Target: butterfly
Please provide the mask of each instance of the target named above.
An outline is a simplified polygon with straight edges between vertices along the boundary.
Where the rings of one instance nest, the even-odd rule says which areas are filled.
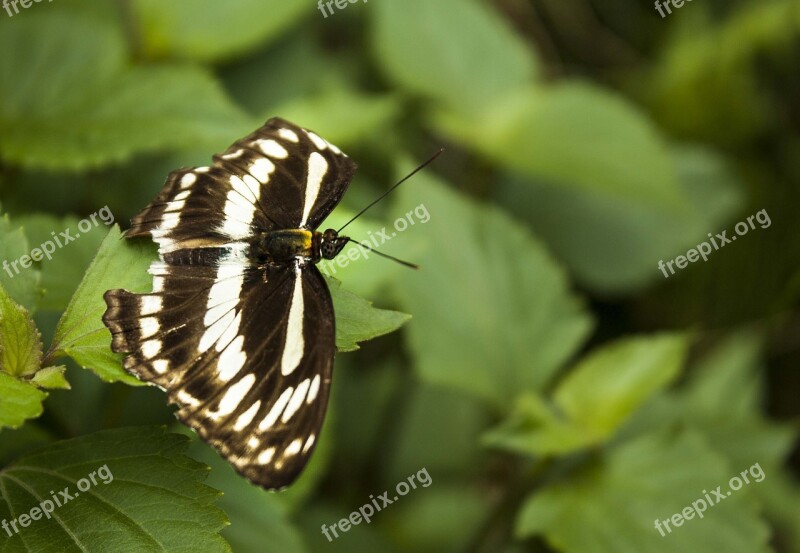
[[[292,483],[303,470],[318,441],[328,402],[335,349],[335,319],[330,291],[315,264],[322,259],[333,259],[351,240],[331,228],[319,233],[316,229],[340,201],[356,171],[356,164],[342,151],[313,132],[276,117],[214,158],[211,166],[172,171],[158,197],[133,218],[125,238],[149,237],[159,245],[159,260],[152,263],[153,292],[139,295],[119,288],[104,293],[107,309],[102,319],[112,334],[112,351],[126,354],[123,367],[130,373],[165,390],[170,402],[178,405],[176,416],[220,452],[242,476],[267,489],[281,489]]]

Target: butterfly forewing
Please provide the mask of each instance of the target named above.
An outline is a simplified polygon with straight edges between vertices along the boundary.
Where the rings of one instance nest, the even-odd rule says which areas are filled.
[[[339,202],[356,170],[356,164],[337,148],[314,133],[279,118],[273,118],[255,132],[236,142],[223,153],[216,155],[212,166],[179,170],[171,173],[159,196],[133,219],[131,228],[126,233],[127,237],[150,236],[158,243],[162,253],[187,248],[216,247],[245,240],[260,230],[301,228],[315,229]]]
[[[241,474],[265,488],[281,488],[291,483],[302,470],[317,441],[326,410],[335,348],[334,311],[326,283],[316,267],[303,258],[283,263],[257,263],[251,253],[251,239],[257,232],[293,228],[314,229],[340,200],[356,167],[343,153],[313,133],[279,119],[271,119],[264,127],[234,144],[208,168],[178,170],[170,176],[162,193],[134,219],[128,237],[148,235],[159,243],[161,260],[152,264],[153,293],[135,294],[122,290],[107,291],[104,321],[112,333],[112,350],[127,353],[123,366],[131,373],[166,390],[170,401],[180,406],[176,415],[221,452]]]

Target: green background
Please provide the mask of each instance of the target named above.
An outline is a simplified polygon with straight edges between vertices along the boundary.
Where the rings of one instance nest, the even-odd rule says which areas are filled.
[[[59,0],[34,4],[12,17],[0,9],[0,201],[7,218],[0,222],[0,259],[12,260],[106,205],[122,226],[156,195],[171,170],[201,164],[275,115],[312,129],[347,152],[361,168],[329,225],[335,227],[443,146],[446,153],[347,230],[362,240],[423,204],[431,217],[392,237],[382,250],[423,266],[417,273],[374,256],[335,270],[342,287],[381,307],[412,315],[401,331],[363,343],[359,351],[337,354],[331,407],[316,453],[302,478],[286,492],[268,493],[247,485],[205,444],[130,426],[159,425],[188,434],[173,418],[161,390],[109,382],[118,363],[99,337],[95,348],[70,348],[58,323],[109,229],[102,225],[15,278],[0,271],[0,284],[16,304],[0,301],[0,414],[6,408],[0,445],[0,485],[28,477],[31,487],[49,485],[17,467],[95,467],[121,450],[133,455],[101,496],[132,524],[112,524],[113,515],[89,499],[61,509],[73,542],[49,524],[33,525],[12,541],[0,530],[0,552],[96,550],[141,551],[520,553],[800,552],[798,416],[800,412],[800,225],[800,4],[795,0],[695,0],[662,19],[650,2],[587,0],[377,0],[351,3],[324,16],[310,0]],[[425,468],[433,483],[415,490],[330,543],[320,531]],[[765,475],[663,538],[654,526],[757,463]],[[666,279],[657,267],[734,225],[762,209],[771,220]],[[78,296],[95,301],[106,287],[147,283],[145,251],[113,252],[110,240],[97,256],[129,269],[83,284]],[[56,356],[25,365],[9,335],[36,336],[21,305],[33,316],[45,344],[61,343],[70,390],[50,373],[36,373]],[[33,500],[3,497],[0,519]],[[19,400],[36,412],[11,421]],[[180,510],[188,520],[159,525]],[[41,446],[61,453],[29,455]],[[90,309],[83,324],[100,324]],[[136,542],[134,526],[149,537]]]

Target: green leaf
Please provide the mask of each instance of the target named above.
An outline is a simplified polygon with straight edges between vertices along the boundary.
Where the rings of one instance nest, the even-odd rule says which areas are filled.
[[[0,155],[6,161],[30,167],[79,170],[124,160],[138,152],[225,144],[248,131],[252,124],[228,99],[209,73],[195,66],[126,67],[124,39],[116,27],[99,19],[53,7],[18,20],[0,21],[0,50],[17,51],[18,55],[0,57]]]
[[[362,142],[389,127],[400,112],[400,105],[396,97],[385,95],[366,95],[344,88],[337,88],[309,97],[293,100],[277,107],[271,106],[269,113],[280,113],[282,117],[304,127],[312,129],[327,140],[341,147]]]
[[[78,228],[79,218],[71,216],[59,218],[43,214],[18,217],[16,222],[22,226],[32,245],[45,255],[38,264],[41,274],[41,286],[44,294],[38,303],[38,308],[44,310],[63,311],[67,306],[69,301],[82,279],[90,263],[107,233],[105,226],[100,219],[96,219],[99,226],[92,225],[90,232],[82,233]],[[60,232],[65,232],[76,239],[64,245]],[[85,219],[90,222],[90,218]]]
[[[64,374],[66,369],[66,366],[55,366],[42,369],[35,374],[31,380],[33,383],[42,388],[51,389],[70,389],[70,385]]]
[[[796,38],[800,32],[800,18],[795,0],[772,0],[768,2],[733,4],[730,17],[704,21],[701,30],[691,18],[681,25],[680,20],[668,43],[660,51],[660,60],[648,71],[642,87],[655,115],[664,127],[676,135],[687,136],[700,141],[726,144],[731,149],[747,145],[775,127],[784,116],[781,105],[771,93],[770,79],[780,79],[779,72],[770,62],[776,60],[791,68]],[[768,79],[764,67],[770,67]]]
[[[676,378],[682,367],[689,341],[685,337],[676,335],[662,335],[648,338],[630,338],[613,343],[593,353],[577,364],[560,383],[549,403],[536,394],[527,393],[518,399],[510,417],[499,426],[484,436],[484,443],[520,453],[534,455],[561,455],[604,442],[610,438],[648,398],[662,390]]]
[[[27,419],[38,417],[43,411],[42,403],[48,394],[38,388],[54,388],[69,389],[69,384],[63,376],[64,367],[49,367],[41,370],[42,358],[42,349],[41,334],[26,310],[11,299],[0,286],[0,428],[7,427],[17,428]]]
[[[25,257],[30,255],[30,248],[28,239],[23,229],[16,224],[12,225],[7,215],[3,215],[0,219],[0,263],[4,263],[0,271],[0,284],[11,298],[31,311],[35,308],[41,295],[40,283],[41,275],[40,271],[32,266],[30,257],[26,261]],[[28,268],[21,264],[23,260]]]
[[[475,486],[466,486],[439,480],[439,474],[431,470],[423,481],[429,482],[428,488],[419,485],[406,496],[401,498],[385,516],[392,518],[385,523],[391,526],[393,538],[403,546],[403,551],[412,551],[416,553],[433,553],[466,551],[470,549],[475,534],[489,514],[489,509],[484,492]],[[406,474],[397,482],[406,480],[410,474]],[[419,466],[416,470],[428,470]],[[375,517],[384,515],[380,513]]]
[[[597,190],[591,191],[545,182],[519,174],[507,177],[498,187],[496,196],[509,211],[526,221],[565,263],[582,283],[601,292],[631,294],[649,284],[663,282],[666,276],[657,268],[659,260],[668,261],[707,239],[707,232],[723,229],[731,216],[741,207],[743,198],[738,181],[719,154],[695,147],[681,147],[672,149],[670,159],[679,178],[679,193],[690,208],[677,211],[666,203],[641,201],[632,197],[623,198]],[[573,223],[564,225],[565,219]]]
[[[685,335],[656,335],[648,338],[629,338],[618,341],[593,353],[576,366],[559,385],[553,396],[554,402],[565,415],[600,440],[608,438],[651,396],[667,387],[679,374],[683,366],[689,342]]]
[[[400,450],[395,454],[387,451],[387,445],[396,441],[387,436],[387,426],[397,424],[397,397],[404,394],[413,384],[409,382],[411,375],[401,369],[396,359],[374,362],[365,367],[359,355],[338,356],[335,367],[336,383],[332,388],[326,421],[333,435],[324,439],[335,444],[336,452],[347,451],[348,464],[336,466],[337,478],[342,482],[357,479],[373,467],[375,451],[383,451],[394,461],[400,458]],[[381,468],[386,468],[390,463],[381,463]],[[334,420],[328,423],[332,415]],[[392,482],[397,481],[389,477]]]
[[[345,352],[359,349],[358,343],[395,331],[412,317],[408,314],[372,307],[372,303],[341,288],[341,283],[337,280],[330,277],[326,278],[333,299],[336,322],[336,340],[337,350]]]
[[[592,327],[592,321],[579,299],[570,292],[565,274],[553,261],[539,242],[522,227],[495,208],[479,205],[452,190],[426,173],[418,175],[398,190],[394,209],[396,230],[398,220],[406,219],[406,230],[391,242],[391,254],[420,263],[420,271],[410,271],[396,282],[404,310],[414,314],[414,323],[409,326],[410,343],[419,374],[428,382],[468,392],[502,410],[508,409],[508,402],[524,390],[542,388],[580,346]],[[407,223],[406,212],[416,209],[429,215],[412,226]]]
[[[212,447],[198,439],[194,439],[189,450],[191,457],[210,466],[211,470],[207,483],[215,488],[222,490],[225,494],[219,501],[219,505],[225,512],[231,524],[223,530],[222,534],[236,552],[252,551],[262,553],[306,553],[300,533],[293,526],[282,500],[285,494],[294,490],[296,485],[308,479],[310,465],[292,487],[278,494],[266,491],[252,484],[235,472],[230,464],[222,458]],[[319,448],[310,460],[310,464],[318,463]],[[263,539],[268,534],[269,540]]]
[[[557,411],[554,406],[535,393],[526,392],[517,399],[509,416],[500,425],[484,434],[482,438],[483,444],[517,453],[535,456],[562,455],[585,448],[592,444],[594,439],[589,432]]]
[[[289,29],[313,8],[311,3],[300,0],[241,0],[235,3],[221,3],[215,0],[175,0],[165,3],[158,0],[134,0],[132,8],[139,21],[142,44],[145,55],[151,58],[184,58],[202,61],[217,61],[229,58],[263,44]]]
[[[14,377],[20,377],[32,375],[40,368],[42,359],[42,348],[41,335],[27,311],[22,307],[14,302],[2,288],[0,288],[0,370]]]
[[[683,197],[667,145],[655,126],[633,104],[619,96],[589,84],[577,82],[568,82],[557,86],[532,87],[510,94],[481,117],[476,119],[440,112],[437,126],[459,141],[467,144],[507,168],[566,187],[644,206],[657,206],[679,213],[689,208]]]
[[[622,97],[586,83],[568,82],[554,86],[534,87],[511,93],[478,118],[441,110],[434,119],[437,129],[485,156],[515,175],[497,189],[497,197],[513,212],[525,220],[569,266],[582,283],[604,293],[625,293],[664,277],[657,270],[658,259],[670,259],[698,242],[738,205],[727,200],[711,211],[696,206],[694,189],[723,191],[722,197],[729,195],[730,182],[717,159],[705,160],[701,179],[680,173],[682,159],[675,158],[663,136],[639,109]]]
[[[410,386],[406,384],[407,401],[404,405],[404,415],[400,420],[392,420],[396,433],[389,450],[385,436],[373,447],[380,451],[387,451],[386,461],[381,463],[382,482],[388,488],[421,468],[420,464],[424,459],[425,468],[442,479],[464,479],[478,476],[486,460],[486,452],[481,449],[474,439],[486,425],[489,417],[474,398],[448,390],[418,384]]]
[[[675,411],[687,424],[697,428],[716,450],[725,455],[731,467],[743,467],[758,463],[769,477],[752,490],[763,501],[766,513],[783,531],[794,537],[793,543],[800,545],[800,487],[785,467],[798,437],[798,429],[796,425],[768,419],[761,410],[766,395],[764,383],[764,368],[762,360],[763,337],[753,331],[739,331],[725,338],[696,365],[691,378],[681,390],[673,395]]]
[[[40,425],[38,422],[30,422],[14,430],[5,429],[0,432],[1,439],[0,440],[0,466],[5,466],[25,454],[39,449],[55,440],[51,432]],[[2,404],[0,404],[0,411],[2,411]]]
[[[121,362],[122,356],[111,351],[111,335],[101,320],[106,307],[103,295],[108,289],[123,288],[133,292],[150,292],[152,288],[152,278],[147,271],[149,265],[155,258],[155,245],[146,241],[123,240],[118,227],[114,225],[108,233],[58,324],[48,358],[53,359],[63,356],[68,356],[85,368],[89,368],[107,382],[121,381],[133,385],[141,383],[123,370]]]
[[[492,8],[474,0],[407,0],[403,2],[378,2],[369,9],[374,18],[373,42],[383,69],[395,81],[412,92],[438,100],[452,108],[468,114],[484,109],[508,91],[522,86],[535,78],[538,66],[533,50],[511,31],[509,27]]]
[[[37,453],[28,455],[0,471],[0,518],[20,521],[22,515],[52,499],[53,493],[63,501],[67,498],[54,490],[64,490],[72,499],[54,508],[52,515],[28,522],[20,531],[4,541],[4,551],[10,553],[34,551],[60,553],[77,551],[114,551],[227,552],[232,549],[218,533],[229,523],[224,513],[214,504],[221,494],[203,483],[209,468],[184,456],[189,440],[184,436],[166,433],[161,428],[139,427],[100,432],[83,437],[56,443]]]
[[[42,403],[48,395],[29,382],[22,381],[0,370],[0,428],[6,427],[17,428],[23,424],[25,420],[35,418],[41,415],[43,411]]]
[[[449,479],[477,477],[485,463],[487,452],[481,449],[476,439],[486,426],[489,418],[482,404],[474,398],[452,391],[417,383],[405,385],[403,417],[399,420],[393,420],[391,406],[387,414],[390,418],[392,428],[396,429],[392,440],[388,443],[385,435],[380,435],[372,447],[390,451],[386,462],[381,463],[382,481],[388,488],[424,466],[433,474]],[[361,399],[356,405],[362,404],[367,400]],[[361,395],[369,395],[368,390]]]
[[[625,444],[567,479],[552,484],[530,496],[517,517],[517,535],[522,538],[541,534],[552,547],[563,553],[671,553],[677,551],[706,551],[710,543],[725,553],[768,553],[769,529],[760,518],[749,489],[760,484],[754,482],[706,509],[701,520],[694,514],[679,527],[668,526],[673,530],[661,535],[654,525],[657,519],[663,521],[684,510],[719,485],[724,493],[731,478],[747,467],[735,467],[735,472],[694,433],[685,432],[675,436],[661,434],[648,436]]]

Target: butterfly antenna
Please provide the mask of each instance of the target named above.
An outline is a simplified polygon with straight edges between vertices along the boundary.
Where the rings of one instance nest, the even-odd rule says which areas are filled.
[[[365,248],[365,249],[382,257],[392,260],[405,266],[417,270],[420,268],[419,265],[406,261],[400,259],[390,255],[386,254],[374,249],[368,245],[348,237],[348,241],[355,244]]]
[[[387,196],[398,187],[411,177],[434,161],[436,158],[444,152],[444,148],[440,148],[434,155],[415,169],[410,173],[395,184],[380,196],[360,211],[338,230],[337,233],[341,232],[346,227],[368,210]]]

